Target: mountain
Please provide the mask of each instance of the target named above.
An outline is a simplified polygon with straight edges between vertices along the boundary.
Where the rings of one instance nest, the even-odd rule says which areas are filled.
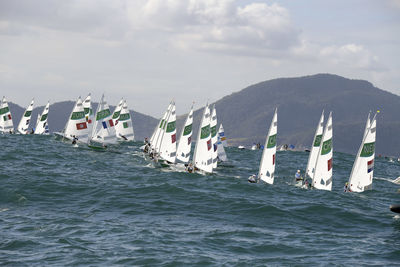
[[[50,132],[54,132],[61,131],[64,127],[69,117],[74,106],[75,102],[71,101],[64,101],[51,104],[49,110],[48,120],[49,128]],[[132,119],[135,135],[135,140],[142,140],[150,134],[154,129],[158,121],[152,117],[132,110],[130,110],[130,114]],[[26,107],[23,108],[9,101],[9,106],[11,111],[15,130],[19,122]],[[30,127],[34,127],[36,123],[36,119],[38,114],[43,112],[44,106],[40,106],[33,109],[31,118]],[[98,103],[92,103],[93,109],[95,113]],[[110,110],[113,111],[115,108],[115,106],[110,106]]]
[[[400,143],[397,139],[400,134],[400,97],[375,87],[367,81],[348,79],[340,76],[329,74],[318,74],[316,75],[293,78],[280,78],[258,83],[224,97],[214,103],[217,109],[218,121],[223,123],[229,145],[250,145],[254,142],[264,144],[267,131],[275,108],[278,107],[278,145],[287,144],[292,144],[301,149],[309,148],[322,110],[325,110],[326,118],[331,110],[333,114],[333,143],[334,151],[338,151],[356,154],[361,141],[366,119],[369,111],[380,110],[377,121],[377,132],[376,153],[400,157]],[[71,101],[65,101],[51,104],[49,115],[49,126],[51,132],[62,130],[75,103]],[[141,140],[145,137],[149,137],[157,124],[158,120],[152,117],[131,110],[136,138],[136,140]],[[15,128],[22,115],[23,108],[10,103]],[[194,121],[193,125],[194,135],[193,140],[196,140],[198,127],[203,109],[200,108],[194,112]],[[178,117],[177,123],[178,137],[182,128],[186,114]],[[42,112],[43,106],[34,109],[32,118],[35,122],[38,111]],[[111,106],[112,111],[115,106]]]
[[[256,141],[264,144],[266,135],[276,106],[278,110],[278,135],[277,139],[278,145],[291,144],[301,148],[308,148],[311,144],[315,129],[322,111],[325,110],[326,118],[331,110],[333,114],[333,150],[356,154],[361,141],[368,112],[380,110],[377,119],[377,130],[376,153],[400,156],[400,143],[397,139],[400,134],[400,96],[382,90],[363,80],[354,80],[331,74],[318,74],[316,75],[294,78],[279,78],[252,85],[240,91],[227,96],[215,102],[217,110],[218,121],[223,123],[226,135],[230,145],[249,145]],[[202,109],[195,111],[194,118],[194,131],[197,131]],[[181,116],[178,125],[182,125],[184,120]]]

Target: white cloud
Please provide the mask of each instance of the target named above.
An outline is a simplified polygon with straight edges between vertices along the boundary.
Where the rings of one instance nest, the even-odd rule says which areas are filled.
[[[336,65],[350,66],[354,68],[372,70],[377,70],[380,68],[378,60],[378,57],[373,55],[369,50],[365,48],[361,45],[353,44],[347,44],[340,46],[331,46],[325,47],[321,49],[320,54],[324,60],[328,60],[332,63]]]
[[[235,53],[252,55],[256,54],[261,55],[273,50],[284,51],[297,44],[299,32],[291,23],[289,13],[285,8],[277,4],[253,3],[241,7],[231,0],[192,0],[188,1],[170,0],[166,1],[160,0],[150,0],[141,8],[134,6],[129,9],[129,13],[133,27],[144,31],[148,30],[168,32],[168,40],[170,44],[178,48],[202,50],[212,50],[224,53]]]

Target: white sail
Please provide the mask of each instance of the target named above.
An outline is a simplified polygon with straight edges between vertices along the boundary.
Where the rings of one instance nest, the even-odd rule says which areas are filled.
[[[172,106],[170,111],[167,117],[165,125],[164,125],[159,148],[158,151],[161,158],[171,163],[175,163],[176,159],[176,149],[177,151],[176,144],[176,112],[175,103],[172,103]]]
[[[112,118],[115,126],[117,123],[117,119],[118,121],[121,112],[124,101],[125,100],[121,99],[118,104],[115,108],[115,109],[113,113]]]
[[[324,111],[323,110],[318,124],[315,133],[313,141],[308,160],[306,171],[306,175],[311,178],[312,178],[315,170],[315,165],[319,150],[322,138],[323,130],[324,115]]]
[[[190,158],[191,147],[192,143],[192,133],[193,113],[193,104],[187,117],[183,128],[180,136],[179,143],[177,149],[177,160],[178,160],[184,163],[188,163]]]
[[[131,118],[129,110],[126,101],[123,101],[123,105],[122,103],[121,108],[118,118],[115,121],[116,135],[118,139],[118,140],[127,141],[133,141],[134,139],[134,132]],[[113,118],[114,120],[114,116],[113,114]]]
[[[226,138],[222,124],[221,123],[218,133],[218,135],[220,139],[223,146],[223,147],[227,147],[227,143]]]
[[[219,161],[223,161],[221,162],[227,161],[227,156],[224,147],[223,142],[222,142],[220,133],[224,131],[223,128],[222,124],[220,124],[219,131],[218,131],[217,148],[217,153]]]
[[[77,141],[79,142],[86,143],[88,138],[88,130],[83,104],[81,98],[79,97],[72,111],[64,130],[64,133],[58,134],[67,139],[72,140],[74,139],[74,135],[78,140]]]
[[[258,178],[269,184],[273,184],[274,180],[275,172],[276,150],[277,125],[277,108],[275,110],[272,121],[267,135],[261,160],[259,169]]]
[[[33,98],[31,102],[28,106],[23,114],[19,124],[17,128],[18,133],[23,134],[28,134],[29,132],[28,130],[32,113],[34,102]]]
[[[218,139],[217,134],[217,128],[216,130],[217,124],[217,117],[215,105],[213,107],[211,118],[210,126],[212,145],[212,155],[213,165],[213,169],[217,168],[218,155],[217,148],[217,143]]]
[[[88,129],[88,133],[89,137],[91,134],[94,118],[94,113],[91,104],[91,95],[89,92],[89,94],[85,99],[83,102],[83,106],[85,114],[85,117]]]
[[[8,103],[5,97],[3,96],[0,109],[0,132],[3,133],[12,133],[14,132],[14,128],[11,114],[10,110],[8,106]]]
[[[158,151],[159,142],[161,141],[160,135],[163,131],[164,127],[165,127],[166,119],[169,113],[172,106],[172,101],[168,106],[168,107],[162,118],[160,120],[159,125],[158,123],[150,139],[150,143],[151,149],[155,151],[155,152],[159,152]]]
[[[330,191],[332,187],[332,173],[333,155],[332,138],[333,134],[332,119],[332,112],[330,112],[324,131],[315,166],[315,170],[312,181],[312,187],[317,189],[328,190]]]
[[[367,121],[362,142],[355,160],[349,180],[348,184],[351,191],[356,192],[362,192],[372,188],[373,173],[374,165],[375,148],[376,130],[376,113],[370,124],[370,116],[368,115]]]
[[[204,109],[198,133],[197,140],[193,157],[193,161],[195,168],[203,171],[211,174],[213,170],[211,149],[212,149],[210,125],[211,116],[210,111],[208,103]]]
[[[48,102],[45,107],[41,115],[38,115],[38,119],[34,133],[37,134],[48,134],[48,118],[49,106],[49,102]]]
[[[104,145],[111,144],[115,144],[117,141],[116,137],[114,124],[111,112],[107,103],[104,98],[103,94],[97,109],[95,117],[95,120],[93,124],[93,128],[89,143],[94,142],[100,143]]]

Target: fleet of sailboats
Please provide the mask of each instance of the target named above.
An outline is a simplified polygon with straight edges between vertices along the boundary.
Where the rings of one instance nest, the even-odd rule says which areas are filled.
[[[227,144],[224,129],[221,123],[217,132],[217,114],[215,104],[211,109],[208,104],[204,107],[194,149],[192,162],[190,158],[192,145],[193,125],[193,105],[188,113],[177,144],[176,113],[175,101],[171,101],[162,117],[152,133],[150,140],[146,142],[145,150],[147,157],[163,166],[170,166],[176,163],[184,164],[189,172],[211,173],[218,166],[218,162],[227,161],[227,156],[224,148]],[[91,103],[90,93],[83,102],[79,96],[74,106],[63,131],[54,133],[56,137],[76,143],[82,143],[94,148],[105,148],[109,145],[113,145],[120,141],[134,141],[134,132],[131,117],[126,101],[122,98],[112,114],[103,94],[94,115]],[[305,180],[311,179],[310,188],[332,191],[333,151],[332,141],[333,137],[332,114],[331,111],[324,126],[324,110],[321,115],[317,125],[312,143],[305,173]],[[376,122],[377,112],[372,119],[368,115],[361,144],[355,159],[345,190],[351,192],[362,192],[372,188],[374,166],[376,131]],[[258,174],[250,177],[248,181],[255,182],[262,181],[268,184],[273,184],[275,176],[277,125],[277,109],[275,109],[271,123],[267,133],[259,168]],[[33,133],[40,135],[49,135],[48,118],[50,103],[48,102],[41,113],[37,117],[35,127],[29,131],[29,127],[34,103],[33,98],[24,112],[18,125],[16,133],[23,135]],[[0,134],[10,134],[15,133],[11,114],[7,100],[3,97],[0,104]],[[300,183],[304,188],[304,179]]]

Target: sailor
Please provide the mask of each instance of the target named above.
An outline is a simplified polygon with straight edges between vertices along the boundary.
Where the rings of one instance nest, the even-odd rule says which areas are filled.
[[[144,142],[145,144],[149,144],[148,139],[146,136]]]
[[[192,162],[191,164],[190,162],[187,167],[187,171],[190,173],[192,173],[194,169],[193,166]]]
[[[351,190],[348,184],[348,182],[346,182],[344,188],[344,192],[351,192]]]
[[[295,173],[295,178],[296,182],[301,181],[304,179],[301,177],[300,170],[297,170],[296,175]]]
[[[256,183],[257,182],[257,178],[256,174],[251,175],[248,179],[248,182],[252,183]]]
[[[78,138],[74,135],[73,136],[72,144],[75,145],[77,142]]]

